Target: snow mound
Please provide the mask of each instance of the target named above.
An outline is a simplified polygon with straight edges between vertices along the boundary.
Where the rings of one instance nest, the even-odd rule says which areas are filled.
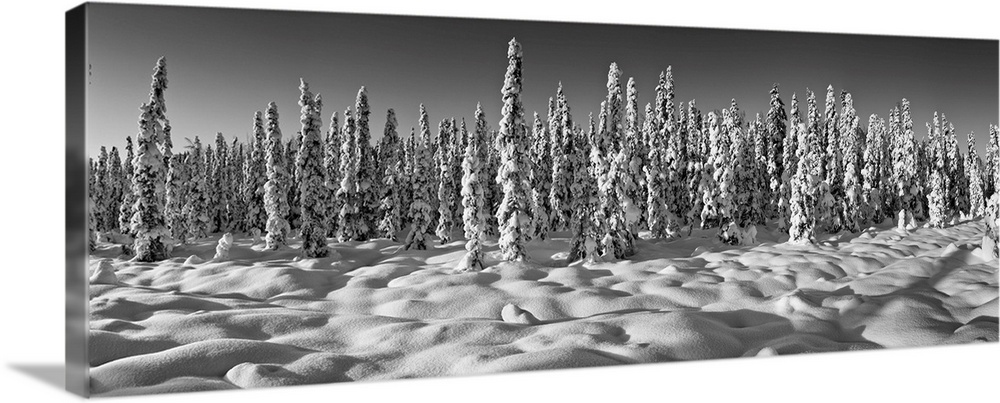
[[[233,238],[232,234],[227,232],[220,238],[216,247],[216,252],[213,258],[214,261],[223,261],[229,259],[230,250],[233,244]]]
[[[105,259],[100,261],[98,266],[88,280],[92,284],[106,284],[115,285],[119,283],[115,270],[110,259]]]
[[[539,323],[538,319],[535,318],[533,314],[525,310],[514,304],[506,304],[501,311],[501,317],[504,322],[530,325],[534,325]]]

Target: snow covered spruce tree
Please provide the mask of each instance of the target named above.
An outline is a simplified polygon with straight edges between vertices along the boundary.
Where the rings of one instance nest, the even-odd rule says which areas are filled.
[[[108,182],[107,187],[109,194],[109,203],[105,219],[107,220],[105,224],[107,231],[119,230],[118,219],[124,188],[122,179],[122,163],[118,149],[113,146],[109,154],[107,173]]]
[[[91,194],[94,199],[94,204],[93,208],[95,217],[95,226],[94,230],[102,233],[111,229],[110,194],[110,179],[108,175],[108,154],[105,146],[101,146],[98,159],[91,173],[94,180],[94,184],[92,188]]]
[[[463,175],[462,182],[463,227],[465,236],[467,253],[458,267],[458,271],[478,271],[484,269],[482,243],[485,235],[486,223],[489,213],[485,207],[485,181],[491,179],[483,175],[486,161],[489,142],[486,136],[485,120],[481,106],[477,102],[477,108],[475,113],[477,125],[469,137],[464,153],[462,168]]]
[[[455,199],[452,190],[454,189],[453,178],[452,140],[449,119],[443,119],[438,126],[437,144],[435,158],[435,162],[437,166],[438,181],[437,198],[439,202],[438,207],[438,221],[435,233],[443,245],[451,241],[451,234],[454,228],[455,203],[459,201]]]
[[[551,152],[549,142],[549,135],[537,111],[534,115],[534,123],[531,138],[530,153],[532,157],[532,162],[530,166],[529,179],[532,185],[531,190],[532,212],[532,222],[529,234],[531,239],[546,239],[550,230],[551,219],[548,198],[551,186],[552,172]]]
[[[277,108],[275,102],[270,102],[266,110],[266,133],[267,137],[265,145],[267,180],[264,186],[264,207],[268,217],[266,227],[267,234],[265,238],[266,250],[276,250],[286,246],[290,230],[290,226],[286,218],[289,212],[289,206],[287,196],[291,178],[287,170],[281,132],[279,126]]]
[[[324,168],[326,172],[325,195],[328,236],[336,236],[338,229],[341,201],[337,196],[337,191],[340,187],[341,175],[340,166],[341,157],[342,135],[339,120],[339,115],[336,111],[332,114],[330,123],[324,143]]]
[[[160,57],[157,61],[152,77],[148,104],[152,129],[156,134],[157,139],[155,144],[163,157],[164,163],[160,165],[160,178],[166,178],[168,166],[168,160],[172,154],[172,142],[170,136],[171,127],[169,121],[166,116],[166,108],[164,95],[167,87],[167,83],[165,57]],[[157,190],[156,197],[163,205],[165,202],[165,188],[161,187]]]
[[[592,262],[599,261],[601,232],[595,224],[595,217],[602,216],[600,201],[594,169],[592,162],[588,156],[594,141],[592,137],[596,135],[593,125],[593,118],[591,121],[589,133],[585,134],[575,126],[571,135],[573,146],[573,151],[570,158],[572,169],[570,230],[572,234],[567,260],[567,264],[581,260]],[[563,118],[569,122],[569,110],[567,106],[567,115]]]
[[[988,202],[994,194],[998,192],[993,179],[995,175],[1000,174],[1000,147],[1000,134],[998,134],[998,127],[995,125],[990,125],[989,130],[989,134],[988,145],[986,150],[986,154],[984,158],[984,178],[983,182],[984,186],[984,197]]]
[[[797,94],[793,93],[791,101],[791,110],[788,128],[783,138],[781,171],[776,206],[776,211],[778,218],[777,227],[780,232],[788,232],[790,223],[791,182],[797,170],[798,160],[798,153],[799,131],[804,129],[799,112]],[[769,123],[772,115],[769,111]],[[782,105],[781,110],[783,114],[784,109]]]
[[[937,228],[943,228],[949,221],[947,171],[946,140],[941,132],[939,117],[936,111],[933,118],[934,124],[926,123],[928,132],[930,168],[928,202],[928,225]]]
[[[862,217],[862,194],[861,171],[863,163],[862,156],[862,142],[859,121],[853,105],[853,99],[850,93],[844,93],[842,100],[843,104],[840,117],[839,130],[841,137],[841,151],[843,166],[843,181],[842,188],[844,193],[843,200],[843,228],[853,233],[861,231]]]
[[[918,201],[921,190],[916,184],[917,168],[917,144],[914,136],[913,127],[908,100],[904,98],[902,102],[899,117],[900,124],[898,133],[901,137],[896,142],[892,151],[893,171],[892,182],[895,186],[896,199],[898,200],[898,228],[903,229],[915,227],[914,220],[914,215],[919,207]]]
[[[432,207],[429,202],[431,195],[429,180],[434,171],[433,158],[428,146],[431,144],[430,131],[425,108],[421,103],[419,121],[421,133],[419,139],[415,142],[413,154],[413,172],[410,180],[412,191],[412,200],[408,211],[411,228],[404,243],[406,249],[426,250],[429,243],[426,237],[432,222]],[[411,127],[411,137],[413,137],[412,129]]]
[[[381,218],[378,225],[378,235],[396,241],[397,233],[402,229],[403,199],[401,194],[406,182],[402,177],[404,168],[402,142],[397,132],[397,121],[394,110],[390,108],[387,111],[384,132],[380,143],[378,160],[384,168],[382,175],[380,206],[380,212]]]
[[[302,240],[301,253],[303,257],[314,258],[326,257],[331,253],[327,243],[326,206],[324,202],[326,191],[326,172],[323,165],[324,155],[323,139],[321,135],[321,98],[319,94],[313,96],[306,82],[300,78],[300,99],[301,115],[300,119],[302,136],[302,140],[296,163],[299,179],[297,183],[302,221],[300,235]]]
[[[819,219],[823,229],[832,233],[839,232],[843,227],[843,208],[844,200],[843,181],[844,181],[842,148],[838,114],[836,107],[836,98],[832,84],[827,89],[823,125],[823,134],[825,141],[824,177],[830,198],[822,198]]]
[[[563,90],[561,81],[557,90],[555,104],[555,117],[550,120],[550,130],[552,138],[552,175],[549,202],[552,212],[554,229],[558,231],[568,230],[571,214],[571,193],[573,161],[573,155],[576,146],[573,134],[572,119],[568,116],[569,110]]]
[[[510,261],[521,261],[529,258],[525,249],[531,217],[530,182],[527,174],[529,167],[523,152],[528,146],[528,141],[520,97],[522,77],[522,53],[520,44],[515,39],[511,39],[507,53],[508,65],[504,84],[501,91],[503,104],[499,132],[495,142],[499,146],[500,164],[497,179],[500,184],[503,196],[496,214],[500,232],[499,247],[504,259]]]
[[[158,147],[159,139],[149,104],[143,103],[140,108],[139,129],[137,136],[137,153],[133,162],[135,172],[133,177],[132,190],[136,198],[130,223],[131,229],[135,236],[133,247],[136,261],[147,262],[159,261],[169,257],[168,246],[169,231],[166,226],[162,200],[158,198],[165,180],[163,167],[165,163]]]
[[[949,220],[955,223],[963,214],[968,216],[969,210],[969,182],[965,170],[965,157],[960,151],[957,136],[953,124],[948,121],[943,113],[942,116],[942,131],[945,141],[946,146],[948,185],[948,203],[950,215]]]
[[[414,160],[414,154],[416,142],[415,134],[412,126],[410,133],[402,143],[401,159],[403,163],[402,170],[399,175],[401,189],[399,190],[401,214],[400,218],[401,230],[409,224],[409,217],[408,210],[413,197],[413,192],[411,184],[413,174]]]
[[[869,123],[866,138],[866,145],[863,155],[863,167],[861,171],[862,185],[860,220],[865,225],[882,223],[889,213],[886,209],[884,193],[886,193],[883,167],[884,161],[886,133],[885,121],[876,114],[872,114],[869,118]]]
[[[300,179],[296,164],[297,159],[297,155],[299,151],[302,137],[302,133],[297,131],[289,140],[284,149],[285,155],[284,160],[287,172],[289,176],[289,182],[286,189],[287,193],[287,199],[289,208],[287,218],[290,228],[289,237],[296,236],[301,224],[301,217],[300,204],[298,199],[299,195],[298,189],[296,184]]]
[[[738,242],[732,227],[735,223],[738,214],[736,207],[738,191],[736,184],[736,171],[743,165],[732,152],[743,152],[742,146],[737,146],[737,138],[743,136],[742,129],[742,123],[736,103],[734,98],[731,107],[722,111],[722,121],[720,138],[726,139],[719,144],[726,149],[722,152],[726,158],[719,158],[713,179],[718,187],[718,191],[715,195],[714,204],[719,222],[719,239],[728,244]]]
[[[123,234],[132,234],[130,223],[132,214],[132,210],[135,200],[135,195],[132,188],[132,183],[134,176],[134,151],[133,142],[131,136],[126,136],[126,156],[122,166],[122,200],[119,208],[118,223],[118,229]]]
[[[701,112],[697,109],[695,100],[690,100],[687,105],[687,158],[688,162],[687,169],[686,190],[688,212],[684,213],[686,221],[689,225],[689,233],[693,230],[694,224],[703,209],[701,185],[704,179],[704,167],[708,153],[707,143],[702,125],[702,119]]]
[[[169,166],[166,179],[166,199],[164,209],[166,224],[172,238],[183,243],[185,242],[185,237],[188,232],[186,226],[187,218],[184,214],[184,207],[186,203],[187,190],[189,181],[187,167],[184,161],[185,154],[174,154],[168,160]]]
[[[671,113],[676,117],[672,119],[672,123],[669,127],[667,140],[668,193],[667,202],[670,210],[669,217],[673,220],[673,224],[668,223],[668,227],[676,229],[675,236],[690,231],[688,217],[689,201],[687,195],[688,160],[687,155],[687,116],[684,104],[680,103],[680,113]],[[672,90],[672,83],[670,89]]]
[[[967,155],[965,162],[966,171],[969,183],[969,216],[974,218],[983,217],[985,213],[985,199],[983,193],[981,169],[982,162],[977,153],[975,142],[975,136],[974,132],[970,132],[967,136]]]
[[[230,145],[229,149],[228,164],[230,168],[232,196],[228,209],[231,222],[231,231],[238,232],[248,232],[246,217],[247,206],[246,203],[246,196],[247,188],[243,186],[245,183],[243,166],[246,158],[246,153],[244,149],[243,143],[234,138]]]
[[[87,226],[86,230],[88,243],[88,251],[93,253],[96,249],[97,243],[97,219],[96,215],[97,205],[94,194],[96,190],[96,175],[97,167],[92,158],[88,158],[88,168],[87,205],[86,209],[87,213]]]
[[[255,111],[250,149],[244,164],[244,195],[246,208],[245,215],[246,228],[251,232],[255,229],[263,231],[266,225],[267,217],[263,201],[264,187],[267,177],[265,150],[265,133],[262,111]]]
[[[638,236],[639,225],[644,214],[646,201],[644,181],[643,163],[644,157],[643,153],[644,145],[641,141],[642,137],[639,119],[638,102],[638,95],[634,78],[630,77],[626,86],[626,96],[624,134],[624,140],[620,149],[616,164],[619,168],[619,185],[622,190],[623,198],[621,207],[625,214],[625,227],[626,235],[634,241]]]
[[[223,135],[220,131],[216,136],[216,146],[213,160],[215,165],[211,171],[211,185],[215,192],[214,204],[212,207],[212,215],[214,232],[227,232],[231,230],[231,219],[229,215],[229,205],[233,196],[231,186],[231,171],[228,162],[228,145]]]
[[[719,115],[716,111],[712,111],[705,117],[705,125],[709,138],[709,151],[703,171],[703,180],[699,188],[702,193],[702,203],[703,207],[700,216],[702,230],[721,225],[719,206],[717,202],[717,197],[721,191],[715,178],[721,177],[724,164],[729,156],[729,138],[727,133],[723,133]]]
[[[649,132],[647,139],[648,143],[646,147],[649,151],[646,158],[646,164],[643,168],[645,178],[647,199],[645,204],[647,209],[646,215],[646,222],[652,238],[666,238],[672,235],[668,231],[668,210],[665,196],[668,184],[667,169],[663,162],[666,158],[666,146],[665,131],[658,129],[655,120],[648,119],[651,114],[647,113],[647,128]],[[647,112],[653,111],[647,107]]]
[[[785,154],[784,150],[787,133],[786,121],[788,120],[785,110],[785,106],[780,97],[777,83],[774,83],[769,93],[770,97],[769,107],[766,117],[766,131],[768,142],[766,159],[767,163],[767,174],[770,197],[765,211],[768,219],[780,216],[779,204],[782,197],[781,187],[784,182],[784,172],[787,168],[785,164]]]
[[[768,157],[770,152],[770,137],[767,131],[765,122],[758,113],[751,124],[752,132],[748,131],[747,141],[752,141],[753,153],[753,159],[751,163],[753,178],[752,185],[754,189],[760,189],[760,191],[750,191],[751,209],[751,225],[764,225],[769,217],[770,203],[772,198],[770,190],[769,165]]]
[[[378,210],[380,191],[377,187],[376,181],[379,176],[376,171],[375,157],[371,143],[370,126],[369,121],[370,111],[366,87],[362,86],[357,93],[355,107],[355,113],[357,158],[357,182],[358,202],[357,206],[360,222],[360,240],[367,240],[376,236],[378,217]]]
[[[345,121],[341,131],[342,138],[340,164],[340,182],[336,197],[341,207],[338,213],[337,236],[339,242],[365,240],[362,228],[360,205],[360,194],[358,186],[359,160],[356,131],[355,116],[348,108],[344,113]]]
[[[992,243],[992,253],[994,257],[1000,257],[1000,153],[997,146],[1000,141],[1000,128],[993,124],[990,128],[990,145],[987,158],[992,160],[992,176],[989,180],[995,190],[994,194],[990,198],[987,205],[987,210],[985,219],[986,223],[986,234],[982,243],[987,253],[991,252],[988,244]]]
[[[798,135],[797,153],[798,157],[797,166],[791,183],[790,202],[790,213],[789,242],[797,244],[810,244],[815,242],[816,208],[819,201],[817,197],[819,184],[822,179],[821,174],[821,167],[823,163],[822,150],[820,146],[820,132],[818,124],[818,119],[814,120],[814,116],[818,116],[818,112],[815,99],[815,94],[807,89],[807,96],[808,114],[810,118],[809,127],[805,130],[794,130]],[[793,95],[793,106],[795,101]]]
[[[205,165],[205,157],[200,139],[196,136],[189,146],[187,154],[186,163],[188,175],[187,192],[182,212],[185,220],[184,227],[186,233],[174,235],[182,240],[189,238],[199,239],[208,236],[210,221],[208,213],[210,204],[209,196],[206,190],[208,186]]]

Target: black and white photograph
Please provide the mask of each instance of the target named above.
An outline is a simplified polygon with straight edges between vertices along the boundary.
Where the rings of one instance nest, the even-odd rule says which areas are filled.
[[[998,343],[1000,248],[1000,40],[988,39],[413,15],[98,3],[85,3],[73,11],[84,20],[82,141],[85,230],[85,395],[101,397],[380,381],[388,387],[405,379],[486,376],[513,373],[701,361],[786,360],[798,355]]]
[[[924,346],[997,341],[997,235],[1000,177],[997,120],[997,41],[991,41],[229,9],[87,4],[87,104],[90,392],[96,396],[230,389]]]

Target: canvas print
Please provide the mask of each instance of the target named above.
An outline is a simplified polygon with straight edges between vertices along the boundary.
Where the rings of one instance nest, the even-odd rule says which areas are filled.
[[[482,374],[501,372],[998,342],[998,227],[1000,223],[1000,161],[998,123],[998,41],[230,9],[87,4],[86,16],[86,146],[89,297],[87,331],[90,394],[105,396]]]

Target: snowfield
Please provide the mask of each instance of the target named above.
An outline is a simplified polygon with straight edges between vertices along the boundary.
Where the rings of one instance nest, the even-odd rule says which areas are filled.
[[[529,242],[530,263],[501,262],[495,238],[485,242],[485,271],[460,273],[454,270],[466,253],[463,238],[426,250],[402,250],[402,243],[387,241],[332,243],[330,258],[298,259],[300,239],[293,239],[292,248],[272,253],[238,233],[228,250],[228,258],[215,259],[220,234],[173,250],[171,259],[156,263],[132,262],[117,245],[102,242],[91,256],[90,353],[92,392],[100,396],[489,373],[528,370],[986,342],[998,341],[998,261],[979,249],[986,226],[981,220],[964,222],[944,229],[922,228],[905,233],[888,223],[856,234],[826,235],[815,247],[784,244],[788,237],[762,228],[756,236],[761,245],[740,247],[720,244],[713,228],[676,240],[637,240],[637,252],[629,261],[564,264],[570,233],[553,233],[551,240]]]

